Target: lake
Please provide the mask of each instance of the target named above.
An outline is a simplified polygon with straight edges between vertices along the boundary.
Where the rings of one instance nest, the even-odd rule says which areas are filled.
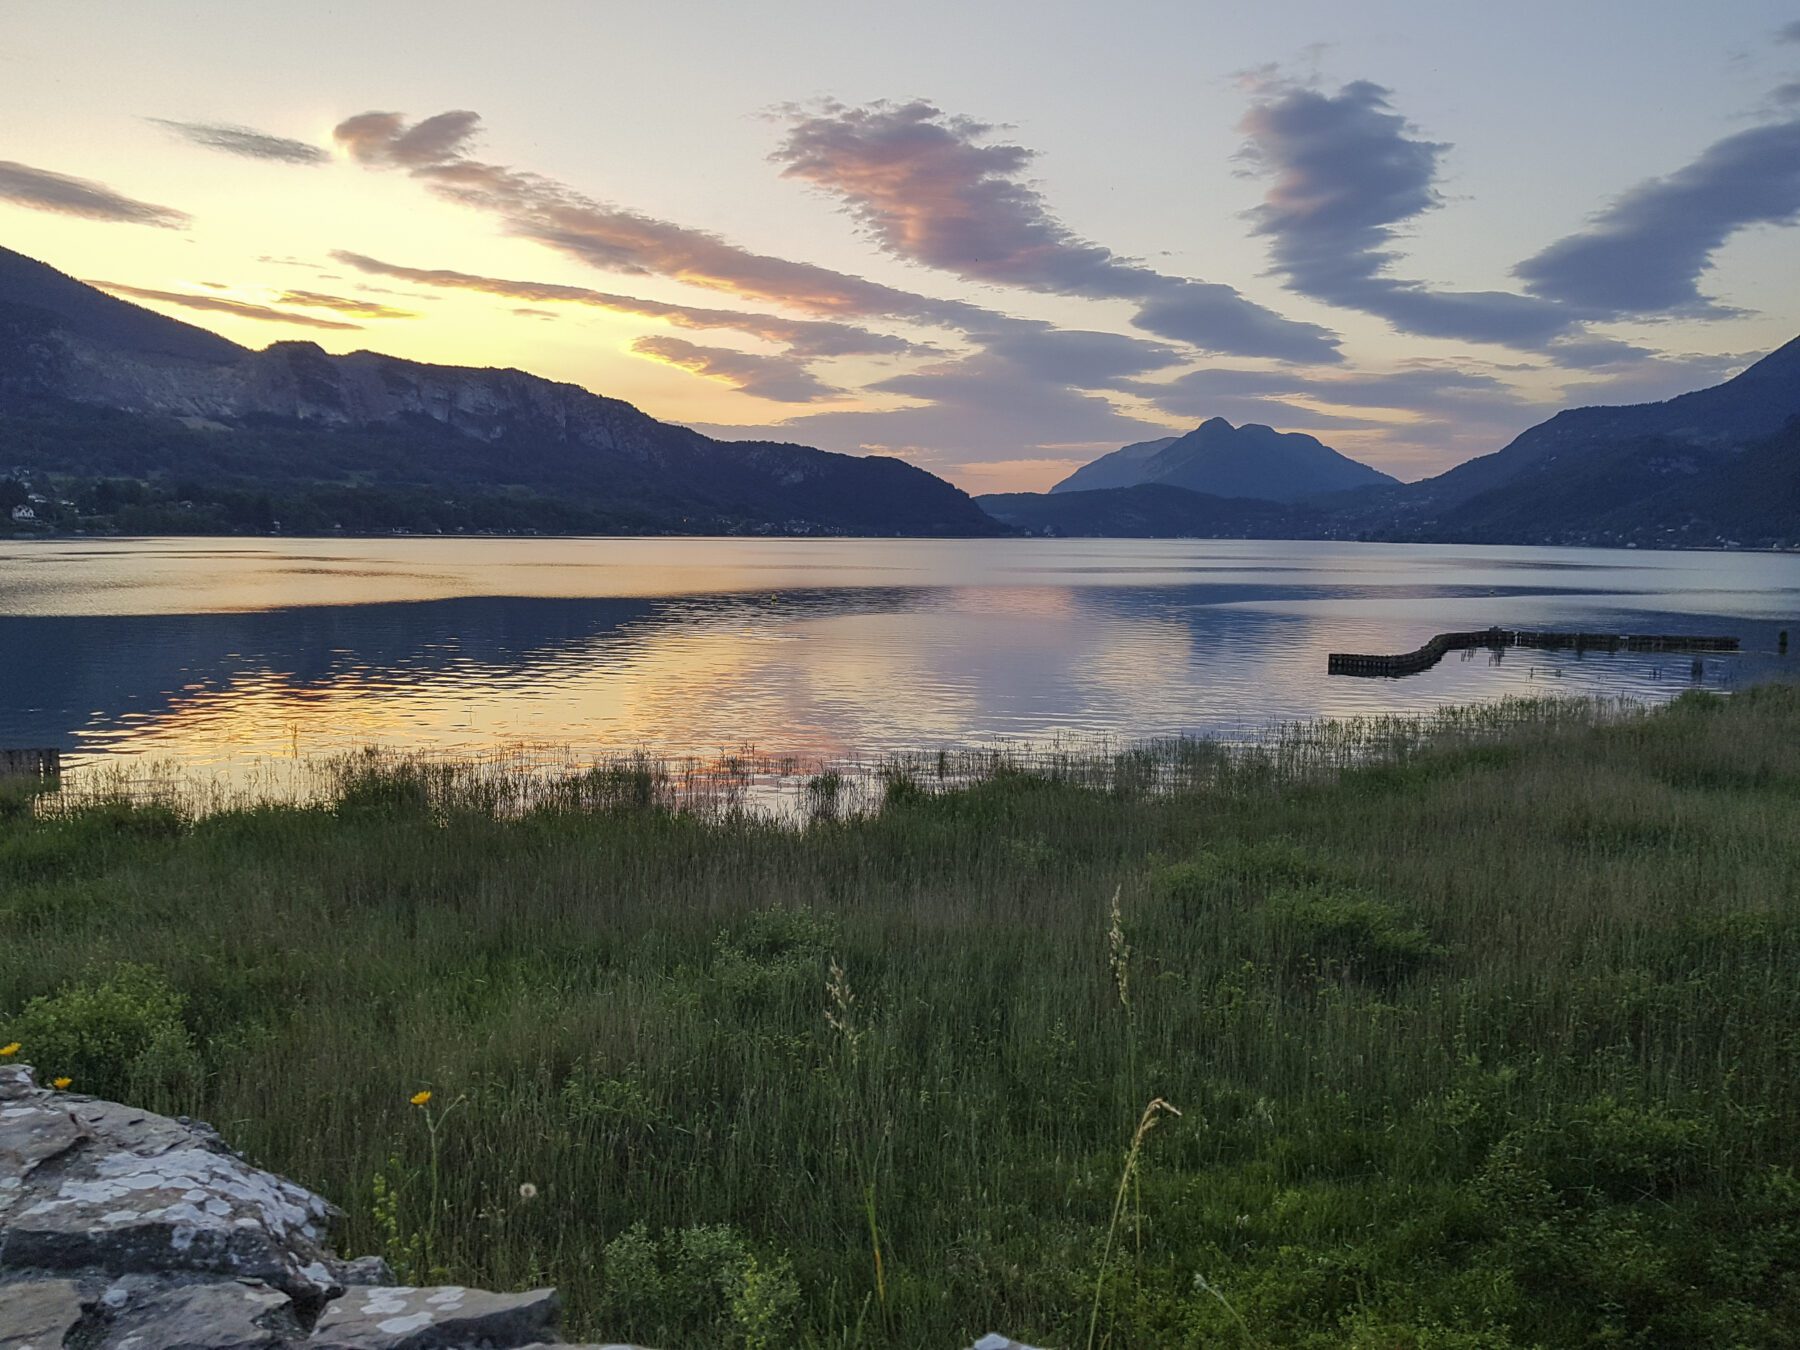
[[[1254,737],[1273,723],[1329,716],[1418,711],[1515,695],[1604,694],[1663,700],[1695,684],[1691,655],[1525,651],[1453,655],[1430,672],[1398,680],[1326,675],[1328,650],[1407,651],[1440,630],[1496,626],[1741,635],[1744,653],[1704,658],[1703,686],[1728,689],[1793,668],[1775,652],[1777,630],[1800,627],[1800,555],[1247,541],[264,538],[32,541],[0,545],[0,746],[60,746],[69,766],[170,764],[215,776],[372,745],[476,755],[518,742],[566,746],[579,756],[633,750],[702,758],[751,747],[811,764],[896,751],[1011,744],[1125,742],[1177,734]]]

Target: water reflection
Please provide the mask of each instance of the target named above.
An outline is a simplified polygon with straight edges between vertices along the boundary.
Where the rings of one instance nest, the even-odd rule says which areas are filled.
[[[1471,652],[1403,682],[1326,677],[1328,650],[1407,650],[1440,629],[1504,626],[1741,634],[1745,653],[1705,659],[1704,684],[1728,687],[1784,668],[1773,635],[1800,614],[1800,559],[1779,556],[1178,541],[1085,541],[391,540],[387,541],[152,541],[0,546],[0,745],[61,745],[76,763],[154,755],[212,771],[375,744],[474,753],[517,741],[566,743],[582,754],[643,747],[662,754],[710,754],[751,745],[806,760],[1007,740],[1253,733],[1279,719],[1430,708],[1520,692],[1672,694],[1691,684],[1692,658],[1653,653]]]

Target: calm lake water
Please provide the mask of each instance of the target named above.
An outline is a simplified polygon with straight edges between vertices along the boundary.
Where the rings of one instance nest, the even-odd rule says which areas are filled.
[[[373,540],[117,540],[0,543],[0,746],[60,746],[74,765],[168,760],[204,774],[376,745],[481,754],[514,742],[567,744],[579,756],[645,748],[660,754],[710,756],[747,747],[809,761],[1001,742],[1127,741],[1178,733],[1251,736],[1282,720],[1433,708],[1518,694],[1622,694],[1661,700],[1692,686],[1691,657],[1650,654],[1474,653],[1400,681],[1326,676],[1328,650],[1409,650],[1439,630],[1502,626],[1741,635],[1745,653],[1705,659],[1704,685],[1731,688],[1793,667],[1774,653],[1778,628],[1800,629],[1800,556],[1253,541],[526,540],[408,538]]]

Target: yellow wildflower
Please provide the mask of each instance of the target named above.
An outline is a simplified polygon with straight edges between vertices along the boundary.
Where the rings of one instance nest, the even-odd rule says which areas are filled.
[[[52,1085],[55,1089],[62,1090],[67,1089],[72,1083],[73,1079],[67,1076],[62,1076],[52,1080]]]
[[[9,1057],[15,1055],[22,1048],[20,1042],[14,1041],[4,1046],[0,1046],[0,1057]]]
[[[410,1103],[416,1107],[422,1107],[428,1104],[432,1097],[432,1092],[429,1090],[423,1090],[414,1094],[410,1099]]]

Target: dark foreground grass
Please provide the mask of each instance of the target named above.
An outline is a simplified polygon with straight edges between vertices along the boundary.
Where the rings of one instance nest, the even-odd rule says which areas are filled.
[[[1144,758],[1046,776],[1006,771],[947,794],[896,779],[878,816],[793,827],[667,811],[652,782],[596,781],[499,812],[453,773],[389,769],[347,782],[335,805],[236,810],[194,821],[166,808],[103,805],[0,824],[0,1043],[81,1088],[207,1118],[258,1160],[321,1189],[348,1209],[347,1251],[384,1250],[409,1278],[561,1287],[576,1330],[670,1346],[955,1346],[992,1327],[1054,1346],[1780,1347],[1800,1340],[1800,690],[1770,687],[1626,717],[1551,704],[1485,722],[1326,779],[1314,770],[1335,752],[1224,757],[1188,748],[1186,785],[1151,793]]]

